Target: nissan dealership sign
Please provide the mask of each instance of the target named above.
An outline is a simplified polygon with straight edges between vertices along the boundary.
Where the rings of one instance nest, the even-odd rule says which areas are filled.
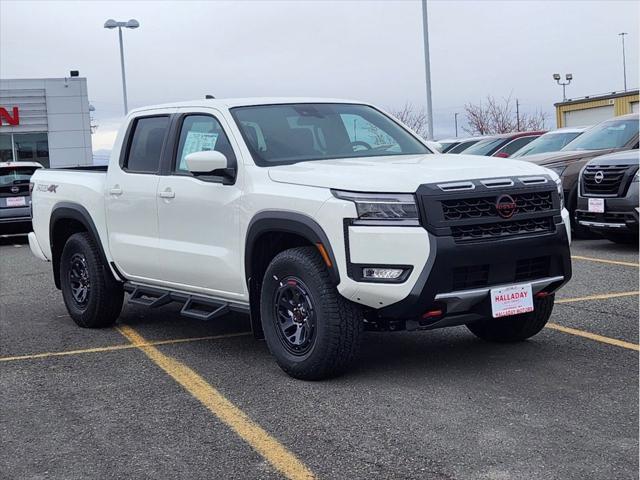
[[[14,106],[9,108],[0,107],[0,127],[4,125],[15,126],[19,125],[20,121],[19,111],[19,107]]]

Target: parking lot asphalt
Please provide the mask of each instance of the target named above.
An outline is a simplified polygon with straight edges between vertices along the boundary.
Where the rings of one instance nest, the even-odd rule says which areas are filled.
[[[638,479],[638,249],[598,240],[575,241],[572,246],[574,278],[558,295],[550,327],[525,343],[502,345],[483,343],[462,327],[424,332],[366,333],[360,360],[347,375],[327,382],[304,382],[291,379],[279,369],[263,343],[248,335],[248,317],[233,315],[209,323],[181,318],[175,305],[152,310],[126,305],[116,328],[93,330],[79,329],[67,315],[60,293],[54,287],[49,266],[31,255],[25,237],[0,237],[0,477],[9,479],[166,478],[225,478],[448,479]]]

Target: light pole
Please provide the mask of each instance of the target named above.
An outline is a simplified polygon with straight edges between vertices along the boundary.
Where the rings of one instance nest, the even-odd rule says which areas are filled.
[[[424,51],[425,61],[426,97],[426,105],[427,123],[428,121],[427,130],[428,140],[433,140],[433,114],[432,109],[431,86],[430,59],[428,31],[427,0],[422,0],[423,28]]]
[[[558,84],[562,86],[563,90],[563,101],[566,101],[566,86],[570,84],[572,80],[572,74],[568,72],[565,76],[566,82],[562,82],[560,81],[561,77],[560,74],[555,73],[554,75],[553,73],[553,78]]]
[[[623,66],[624,88],[625,93],[627,90],[626,68],[625,44],[625,36],[629,34],[626,32],[622,32],[618,34],[620,36],[622,40],[622,52]]]
[[[132,29],[139,28],[139,23],[136,19],[131,19],[125,22],[109,19],[104,24],[104,28],[111,29],[118,28],[119,41],[121,65],[123,92],[124,110],[125,116],[128,112],[128,107],[126,86],[126,82],[123,47],[122,32],[122,27]]]
[[[455,136],[457,139],[458,135],[458,117],[459,113],[457,111],[455,114],[454,112],[454,116],[455,132]]]

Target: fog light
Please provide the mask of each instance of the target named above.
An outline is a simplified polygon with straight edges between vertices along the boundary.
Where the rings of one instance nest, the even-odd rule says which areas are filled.
[[[399,278],[402,274],[404,270],[400,268],[381,268],[367,267],[362,269],[362,275],[364,279],[368,279],[395,280]]]

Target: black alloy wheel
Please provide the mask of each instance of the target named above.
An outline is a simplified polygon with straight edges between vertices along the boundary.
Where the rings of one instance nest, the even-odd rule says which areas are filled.
[[[68,274],[73,300],[79,309],[84,309],[88,305],[91,289],[91,283],[86,259],[84,255],[80,253],[74,253],[70,260]]]
[[[280,281],[280,286],[276,289],[273,305],[274,311],[273,318],[276,324],[280,340],[287,351],[293,355],[305,355],[312,347],[315,339],[316,325],[316,314],[312,298],[304,282],[295,276],[289,276]]]

